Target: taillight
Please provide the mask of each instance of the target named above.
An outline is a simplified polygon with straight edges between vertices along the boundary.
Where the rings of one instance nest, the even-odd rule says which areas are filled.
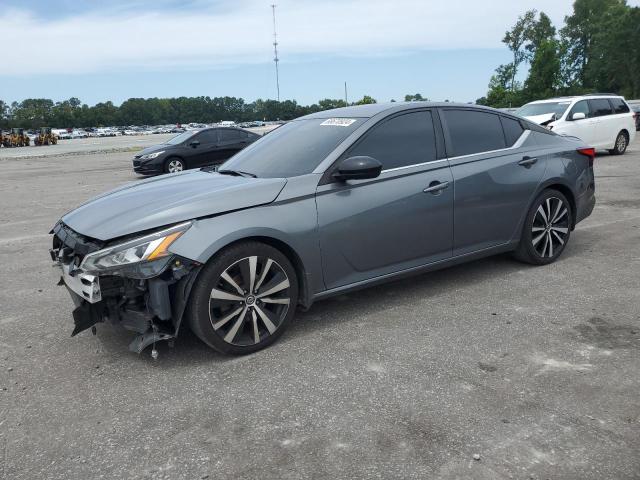
[[[593,166],[593,162],[595,157],[595,152],[596,154],[595,148],[579,148],[578,150],[577,148],[577,152],[588,157],[589,157],[589,162],[590,166]]]

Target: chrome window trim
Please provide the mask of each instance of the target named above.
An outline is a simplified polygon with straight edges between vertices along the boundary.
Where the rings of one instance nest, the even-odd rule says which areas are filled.
[[[445,158],[442,159],[439,159],[431,161],[414,164],[405,166],[397,167],[389,169],[382,170],[381,173],[392,172],[411,168],[416,167],[437,163],[449,161]]]
[[[489,154],[501,152],[506,152],[520,148],[521,148],[524,143],[529,136],[532,130],[525,129],[524,131],[515,143],[510,147],[495,150],[479,152],[474,153],[460,156],[448,157],[448,160],[454,160],[467,158],[472,157],[479,155]]]
[[[521,147],[530,135],[531,131],[526,128],[521,135],[511,147],[489,151],[485,151],[461,156],[451,157],[415,164],[405,166],[382,170],[381,173],[392,172],[436,163],[445,162],[451,160],[461,159],[478,155],[489,154],[499,152],[504,152],[517,149]]]

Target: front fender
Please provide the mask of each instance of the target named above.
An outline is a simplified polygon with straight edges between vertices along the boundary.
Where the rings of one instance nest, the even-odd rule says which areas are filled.
[[[240,240],[259,237],[276,240],[277,243],[285,244],[298,258],[305,276],[304,282],[306,287],[305,297],[311,298],[313,294],[323,290],[324,286],[321,265],[319,242],[317,231],[317,214],[314,195],[301,198],[233,212],[210,218],[196,220],[191,228],[169,247],[171,252],[204,264],[210,260],[218,252],[227,246]]]

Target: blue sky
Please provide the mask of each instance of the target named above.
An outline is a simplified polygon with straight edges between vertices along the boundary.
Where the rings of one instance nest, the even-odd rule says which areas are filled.
[[[3,49],[4,62],[0,74],[0,99],[11,101],[32,97],[60,100],[76,96],[89,105],[110,99],[118,104],[130,97],[216,96],[231,95],[251,100],[276,97],[270,0],[111,0],[107,2],[68,0],[0,0],[0,45],[20,47]],[[400,99],[407,93],[419,92],[434,100],[472,101],[485,93],[489,79],[496,65],[510,61],[510,54],[500,41],[506,29],[529,7],[547,12],[558,27],[571,9],[571,0],[472,0],[320,0],[276,0],[279,39],[281,99],[294,99],[306,105],[322,98],[342,98],[347,80],[350,100],[369,94],[380,101]]]

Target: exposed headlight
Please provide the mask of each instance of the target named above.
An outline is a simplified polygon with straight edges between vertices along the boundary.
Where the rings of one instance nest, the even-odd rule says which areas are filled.
[[[163,230],[94,252],[85,256],[80,266],[81,270],[97,275],[104,273],[117,271],[143,262],[151,262],[162,259],[171,255],[168,249],[181,235],[189,229],[193,222],[186,222],[167,229]]]
[[[143,155],[139,158],[142,160],[145,160],[157,158],[157,157],[165,152],[166,151],[158,151],[148,154]]]

